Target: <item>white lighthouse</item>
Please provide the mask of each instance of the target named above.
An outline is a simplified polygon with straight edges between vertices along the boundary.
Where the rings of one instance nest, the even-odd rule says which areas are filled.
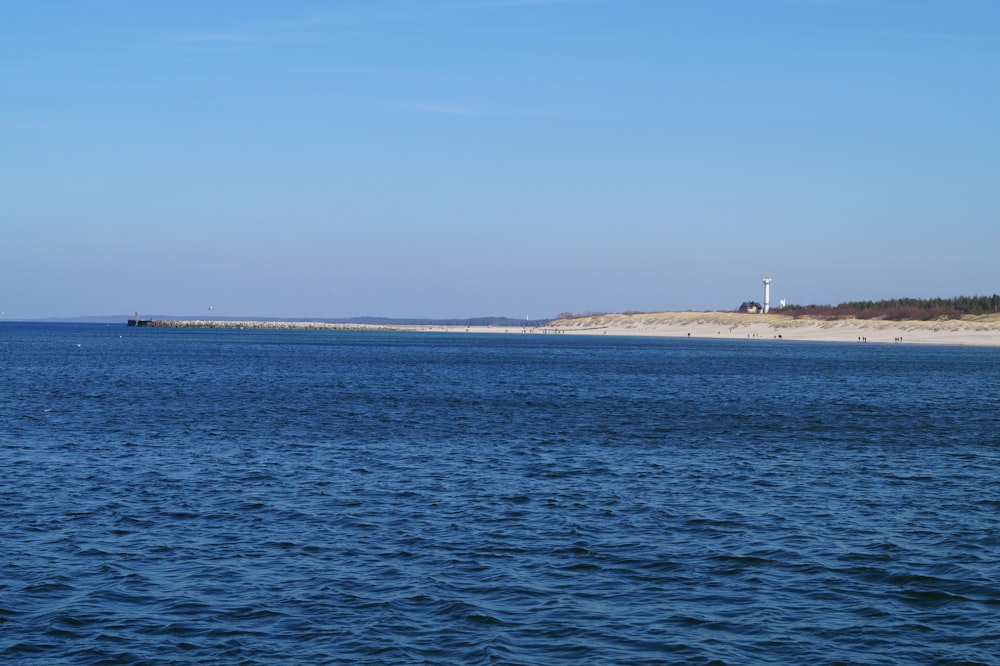
[[[770,286],[772,282],[771,278],[765,276],[763,280],[764,288],[764,305],[763,309],[764,313],[768,313],[770,305]]]

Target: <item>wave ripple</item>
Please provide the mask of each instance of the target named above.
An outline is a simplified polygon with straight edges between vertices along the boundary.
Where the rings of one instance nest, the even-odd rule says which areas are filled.
[[[0,465],[0,657],[7,663],[402,663],[990,664],[1000,652],[995,617],[1000,604],[1000,497],[997,493],[999,355],[997,350],[668,340],[331,332],[128,330],[101,326],[3,326]]]

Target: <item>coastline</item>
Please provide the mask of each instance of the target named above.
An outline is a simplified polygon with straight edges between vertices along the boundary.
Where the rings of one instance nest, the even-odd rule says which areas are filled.
[[[448,333],[610,335],[618,336],[685,337],[704,339],[739,339],[791,341],[886,343],[979,346],[1000,346],[1000,315],[971,316],[960,319],[924,321],[893,321],[877,319],[824,319],[776,314],[748,314],[729,312],[660,312],[662,313],[606,314],[556,320],[544,326],[488,326],[344,324],[321,322],[180,320],[152,320],[143,327],[284,330],[378,331],[441,332]]]
[[[550,323],[546,328],[569,334],[587,334],[734,339],[759,339],[789,341],[894,343],[982,346],[1000,346],[1000,315],[967,316],[961,319],[921,321],[914,320],[896,321],[877,319],[822,319],[805,316],[799,317],[775,313],[763,314],[750,314],[727,312],[662,312],[664,313],[608,314],[558,320]]]

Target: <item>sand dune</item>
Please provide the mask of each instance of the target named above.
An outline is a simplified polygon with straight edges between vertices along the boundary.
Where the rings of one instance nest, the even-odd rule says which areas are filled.
[[[765,339],[884,343],[907,343],[1000,346],[1000,315],[970,316],[958,320],[902,321],[848,319],[830,320],[807,317],[798,318],[781,314],[749,314],[725,312],[662,312],[664,313],[608,314],[552,321],[547,330],[573,334],[634,335],[733,339]]]

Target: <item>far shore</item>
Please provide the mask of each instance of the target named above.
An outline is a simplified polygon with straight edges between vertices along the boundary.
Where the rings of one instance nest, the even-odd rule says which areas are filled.
[[[960,319],[890,321],[881,319],[823,319],[811,317],[795,317],[779,313],[749,314],[730,312],[661,312],[657,313],[606,314],[555,320],[544,326],[520,326],[386,325],[351,324],[315,322],[189,320],[185,321],[155,320],[144,324],[151,327],[305,330],[452,332],[547,335],[552,334],[669,337],[685,337],[705,339],[739,339],[756,340],[988,346],[1000,346],[1000,315],[967,316]]]

